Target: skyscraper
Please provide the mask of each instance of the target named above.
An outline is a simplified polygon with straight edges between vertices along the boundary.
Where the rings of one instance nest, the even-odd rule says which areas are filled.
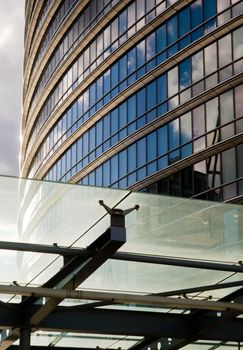
[[[21,173],[23,177],[32,177],[50,180],[122,188],[223,201],[242,201],[243,187],[243,30],[242,22],[243,2],[238,0],[82,0],[30,1],[26,2],[26,25],[22,131]]]

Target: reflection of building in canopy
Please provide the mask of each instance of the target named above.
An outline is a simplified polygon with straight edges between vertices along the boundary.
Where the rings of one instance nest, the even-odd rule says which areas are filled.
[[[23,134],[21,167],[23,177],[34,177],[42,179],[119,188],[123,188],[220,201],[241,201],[243,190],[242,170],[243,148],[242,144],[243,92],[242,84],[243,52],[242,1],[232,0],[152,0],[112,1],[106,0],[76,1],[28,1],[26,8],[26,22],[24,98],[22,126]]]
[[[34,180],[0,177],[0,256],[2,268],[0,272],[0,330],[1,334],[0,348],[13,350],[19,348],[16,341],[20,340],[20,349],[48,350],[51,346],[61,350],[106,348],[130,350],[139,349],[144,350],[160,348],[170,350],[187,346],[193,349],[209,350],[213,347],[227,346],[232,349],[238,349],[243,345],[242,323],[242,290],[243,218],[243,206],[144,193],[90,186],[84,186]],[[23,235],[17,239],[17,222]],[[20,271],[15,268],[21,262]],[[16,295],[24,297],[16,299]]]

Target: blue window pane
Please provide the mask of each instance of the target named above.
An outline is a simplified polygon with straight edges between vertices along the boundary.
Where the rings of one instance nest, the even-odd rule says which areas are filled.
[[[131,97],[128,100],[128,122],[129,122],[135,119],[136,117],[136,97],[135,95]]]
[[[144,40],[139,44],[138,44],[136,48],[137,58],[137,67],[138,67],[142,66],[145,62],[145,40]]]
[[[199,25],[202,21],[202,0],[196,0],[191,6],[191,27],[194,28]],[[210,2],[211,4],[211,1]]]
[[[157,170],[157,162],[155,161],[147,165],[147,175],[151,175],[155,173]]]
[[[89,185],[95,185],[95,174],[96,173],[92,172],[88,175],[88,181]]]
[[[191,5],[191,27],[194,28],[199,25],[202,21],[202,0],[197,0],[196,2]],[[193,32],[192,35],[192,39],[193,41],[197,39],[203,35],[203,29],[201,28],[199,28]]]
[[[111,112],[111,132],[112,134],[118,131],[118,110],[117,108]]]
[[[88,152],[89,148],[89,144],[88,133],[85,133],[83,136],[83,153],[85,156]]]
[[[73,120],[74,121],[84,113],[84,109],[83,96],[81,96],[77,101],[72,108]]]
[[[96,140],[95,135],[95,128],[94,126],[89,130],[90,138],[90,146],[89,144],[90,148],[89,147],[90,151],[94,149],[95,145],[95,138]]]
[[[103,95],[103,76],[100,76],[102,77],[98,79],[97,82],[97,99],[99,100]]]
[[[117,85],[118,83],[118,65],[116,62],[116,64],[112,66],[111,71],[111,87],[113,87]]]
[[[98,123],[97,121],[96,128],[96,145],[99,145],[102,141],[103,136],[102,133],[103,129],[102,131],[102,121],[101,119]]]
[[[179,72],[180,86],[180,90],[184,90],[183,89],[191,84],[191,68],[190,59],[188,58],[181,62],[179,66]]]
[[[149,162],[155,159],[157,154],[157,134],[155,131],[147,136],[147,162]]]
[[[204,0],[203,4],[204,8],[203,7],[204,13],[204,19],[207,19],[215,15],[217,11],[216,10],[216,0]]]
[[[134,172],[134,173],[128,176],[128,186],[133,185],[136,181],[136,172]]]
[[[180,159],[180,151],[178,150],[176,150],[172,152],[169,154],[169,164],[172,164]]]
[[[179,146],[179,119],[177,119],[169,123],[169,149],[172,149]]]
[[[106,161],[103,165],[103,185],[107,187],[110,185],[110,160]]]
[[[111,183],[116,182],[118,179],[118,155],[116,155],[111,158]]]
[[[155,38],[155,33],[153,33],[147,37],[146,40],[146,59],[149,60],[153,57],[154,57],[156,53]]]
[[[144,167],[138,170],[137,173],[137,180],[139,181],[145,178],[146,176],[146,166],[144,166]]]
[[[188,5],[187,7],[180,11],[179,14],[179,36],[182,36],[188,32],[189,32],[190,28],[190,8]]]
[[[121,81],[126,78],[127,74],[127,56],[125,56],[119,60],[119,81]]]
[[[165,73],[164,75],[163,75],[157,79],[157,88],[158,100],[158,104],[166,99],[167,99],[167,77]]]
[[[192,154],[192,145],[191,143],[187,145],[183,147],[182,146],[181,153],[182,158],[184,158]]]
[[[168,156],[164,156],[166,157],[161,157],[158,161],[158,169],[160,170],[166,168],[168,165]]]
[[[144,138],[138,141],[137,144],[137,166],[140,167],[146,164],[146,139],[144,136]]]
[[[104,94],[108,92],[110,89],[110,70],[108,70],[104,75]]]
[[[168,151],[168,141],[167,130],[167,126],[164,126],[158,130],[158,156],[160,156],[164,154]]]
[[[119,107],[119,129],[123,128],[127,123],[127,103],[126,102],[122,103]]]
[[[102,166],[101,166],[97,168],[95,172],[96,172],[96,186],[102,186]]]
[[[104,140],[108,138],[109,137],[111,132],[110,131],[110,114],[109,114],[105,116],[103,120],[103,124],[104,136]]]
[[[135,170],[137,166],[136,165],[137,161],[136,160],[136,144],[134,144],[128,147],[128,173],[129,173]]]
[[[191,40],[191,36],[189,35],[187,35],[187,36],[180,40],[179,45],[179,49],[183,49],[185,47],[190,44]]]
[[[127,60],[128,74],[130,74],[135,71],[136,67],[136,50],[134,49],[130,51],[129,51],[127,56]]]
[[[147,85],[146,89],[147,101],[147,109],[149,109],[153,108],[156,104],[156,81],[153,82],[148,85]]]
[[[90,88],[90,106],[92,106],[96,101],[96,85],[95,83],[91,85]]]
[[[88,185],[88,176],[84,177],[82,180],[82,184],[84,185]]]
[[[166,45],[166,25],[164,25],[160,27],[156,32],[156,38],[157,52],[159,52],[165,49]]]
[[[119,178],[120,178],[126,175],[127,173],[127,151],[126,149],[124,150],[123,151],[119,153]]]
[[[146,88],[142,89],[138,92],[136,96],[137,98],[137,115],[139,116],[145,113],[146,107],[146,93],[145,89]]]
[[[89,90],[86,90],[83,96],[83,103],[84,113],[88,110],[89,106]]]
[[[167,26],[168,44],[169,45],[176,41],[178,37],[177,19],[177,16],[174,16],[168,21]]]
[[[119,19],[119,35],[120,35],[126,31],[127,27],[127,11],[125,10],[124,12],[120,14]]]

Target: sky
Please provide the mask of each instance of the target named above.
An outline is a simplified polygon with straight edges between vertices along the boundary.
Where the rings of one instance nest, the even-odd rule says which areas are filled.
[[[21,110],[22,88],[23,43],[24,31],[24,0],[0,0],[0,175],[19,175],[19,164],[18,164],[20,145],[20,130]]]

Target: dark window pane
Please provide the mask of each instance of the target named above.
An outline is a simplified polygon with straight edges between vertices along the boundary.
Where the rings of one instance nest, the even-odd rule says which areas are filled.
[[[137,166],[140,167],[144,165],[145,165],[146,161],[146,138],[143,138],[137,142]]]
[[[164,75],[163,75],[157,79],[157,87],[158,103],[159,103],[163,101],[167,98],[167,77],[165,73]]]
[[[157,135],[155,131],[147,136],[147,161],[149,162],[155,159],[157,154]]]
[[[139,116],[145,113],[146,107],[146,93],[145,88],[141,90],[137,93],[136,98],[137,96],[137,115]]]
[[[179,36],[182,36],[190,30],[190,8],[188,5],[187,7],[180,11],[179,14]]]
[[[136,144],[132,144],[134,145],[129,146],[128,151],[128,173],[129,173],[136,169],[137,165],[135,164],[137,163],[136,160]]]
[[[190,59],[188,58],[181,62],[179,66],[179,72],[180,86],[180,90],[182,90],[191,84],[191,70]]]
[[[164,154],[168,151],[168,143],[167,130],[167,126],[164,126],[158,130],[158,156],[160,156]]]
[[[179,146],[179,119],[177,119],[169,123],[169,149],[171,149],[175,148]]]
[[[116,155],[111,158],[111,183],[112,183],[118,180],[118,155]]]
[[[165,49],[166,45],[166,25],[164,25],[160,27],[156,32],[156,38],[157,52],[159,52],[164,49]]]
[[[156,105],[156,81],[153,82],[146,86],[147,104],[147,110],[151,109],[152,108]]]

